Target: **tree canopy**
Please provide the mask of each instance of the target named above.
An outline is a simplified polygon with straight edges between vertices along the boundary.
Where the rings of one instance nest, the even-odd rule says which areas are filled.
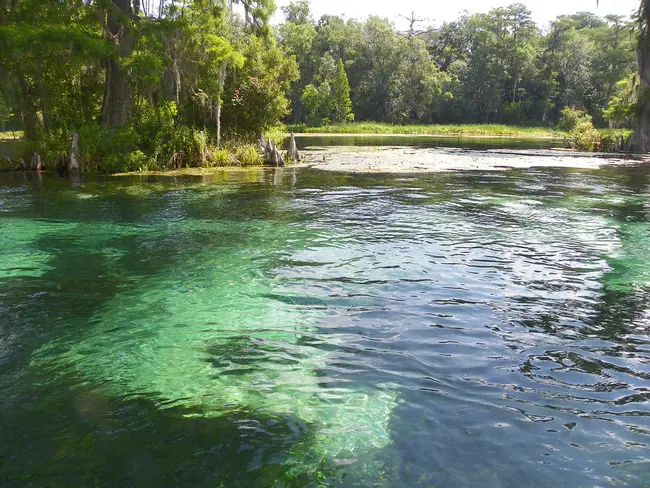
[[[292,121],[314,123],[313,110],[304,111],[306,102],[311,107],[322,78],[323,66],[331,65],[331,59],[342,59],[351,87],[352,108],[356,119],[400,123],[464,123],[483,122],[554,125],[558,120],[564,107],[586,110],[599,125],[609,124],[606,118],[612,97],[617,96],[617,83],[636,73],[635,40],[632,19],[610,16],[603,18],[587,13],[559,17],[548,26],[538,26],[523,3],[494,9],[485,14],[463,15],[455,21],[444,23],[438,27],[418,26],[414,15],[408,32],[399,32],[388,20],[372,16],[362,22],[329,15],[314,21],[307,0],[300,0],[285,8],[285,22],[277,29],[281,46],[298,60],[301,78],[292,91]],[[611,124],[618,124],[621,118],[613,118]]]

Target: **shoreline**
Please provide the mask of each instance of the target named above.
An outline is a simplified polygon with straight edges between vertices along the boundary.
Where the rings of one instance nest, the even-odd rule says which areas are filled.
[[[103,174],[108,177],[187,176],[205,176],[228,172],[232,173],[261,172],[271,170],[291,170],[301,168],[309,168],[322,171],[352,174],[420,174],[444,172],[487,171],[503,171],[536,168],[555,168],[598,169],[605,166],[625,166],[646,164],[650,163],[650,156],[645,156],[621,153],[589,153],[560,148],[556,149],[499,149],[425,148],[413,146],[335,146],[319,147],[315,146],[302,150],[303,161],[278,168],[264,165],[193,167],[176,170],[163,170],[139,171]],[[3,173],[34,172],[22,169],[17,171],[6,171]]]

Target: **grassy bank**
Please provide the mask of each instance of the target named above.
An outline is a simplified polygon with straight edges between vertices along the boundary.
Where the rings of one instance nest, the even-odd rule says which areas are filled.
[[[297,133],[320,134],[366,134],[407,135],[456,136],[478,136],[509,137],[516,136],[542,138],[563,137],[567,134],[553,129],[541,127],[530,127],[512,126],[497,124],[444,125],[396,125],[384,123],[366,122],[357,122],[353,123],[338,124],[320,127],[308,127],[303,124],[297,124],[289,126],[289,130]]]
[[[489,137],[500,138],[517,137],[527,139],[547,139],[551,138],[566,139],[568,147],[576,143],[577,135],[557,129],[541,127],[527,127],[496,124],[444,125],[395,125],[383,123],[367,122],[357,122],[319,127],[308,127],[303,124],[297,124],[287,127],[291,132],[307,134],[344,135],[414,135],[446,137]],[[591,126],[594,133],[592,142],[589,148],[577,147],[577,149],[611,152],[618,152],[623,150],[633,131],[629,129],[595,129]]]

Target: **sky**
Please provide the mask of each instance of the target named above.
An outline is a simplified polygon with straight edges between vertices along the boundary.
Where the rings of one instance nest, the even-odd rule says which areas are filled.
[[[509,5],[518,1],[525,4],[532,12],[535,20],[540,26],[544,26],[559,15],[570,14],[581,11],[590,11],[602,16],[609,14],[630,15],[639,4],[639,0],[600,0],[598,8],[595,0],[408,0],[388,1],[384,0],[310,0],[313,14],[317,18],[324,14],[344,15],[348,18],[365,18],[369,15],[377,15],[388,18],[395,22],[398,28],[405,28],[405,20],[399,15],[410,16],[411,12],[415,12],[417,18],[426,18],[425,24],[439,25],[443,22],[456,19],[462,10],[466,10],[471,13],[486,12],[492,8]],[[289,4],[291,0],[275,0],[278,7]],[[281,21],[283,16],[279,14],[276,20]]]

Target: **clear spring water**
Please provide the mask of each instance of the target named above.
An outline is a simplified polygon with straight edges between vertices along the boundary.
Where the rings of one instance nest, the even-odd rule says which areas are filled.
[[[410,176],[349,176],[304,169],[229,171],[206,177],[91,178],[75,184],[52,176],[0,175],[0,485],[10,487],[134,486],[151,487],[520,487],[650,486],[650,173],[646,167],[597,170],[538,170]]]

